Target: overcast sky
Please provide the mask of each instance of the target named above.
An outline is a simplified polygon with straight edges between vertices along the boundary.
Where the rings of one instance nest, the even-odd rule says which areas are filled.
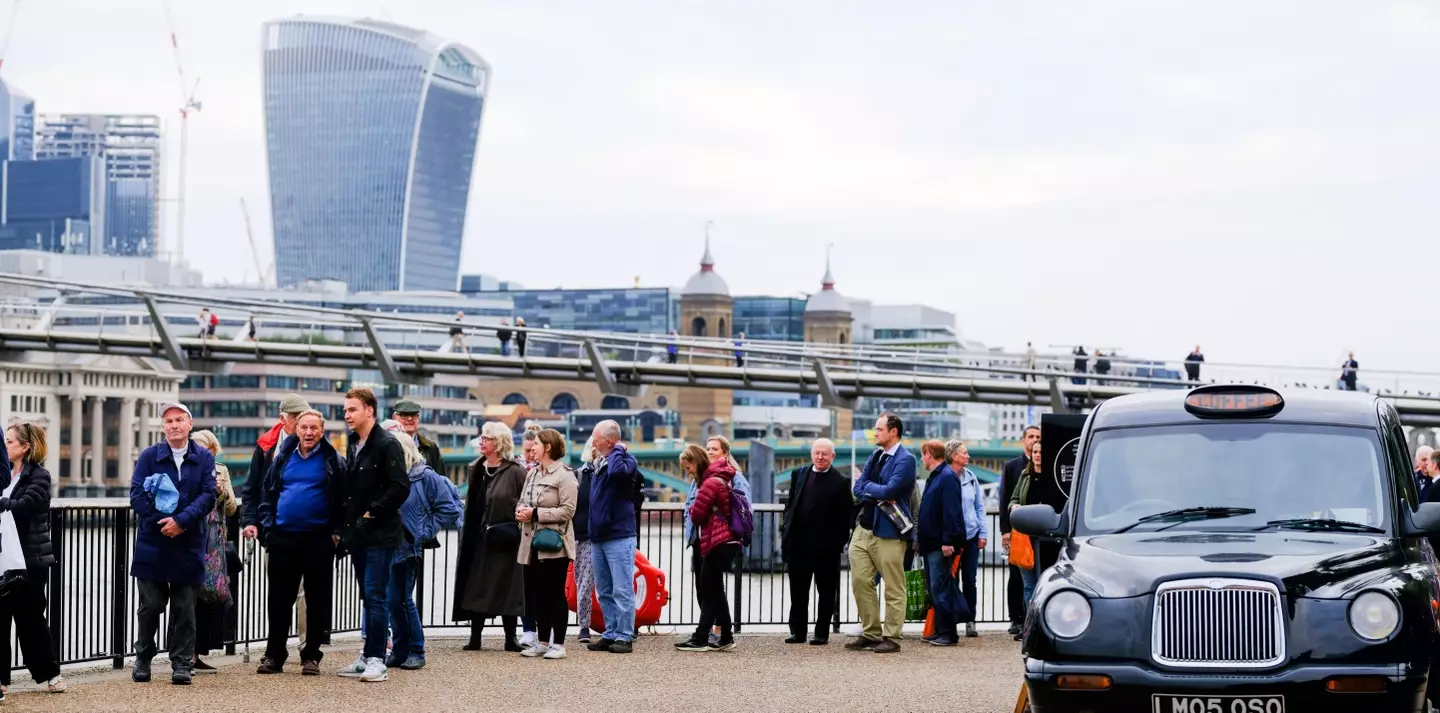
[[[826,243],[835,243],[834,269],[840,291],[880,302],[919,302],[954,311],[966,337],[1014,348],[1080,343],[1178,359],[1199,341],[1211,360],[1338,364],[1347,348],[1367,367],[1434,368],[1440,355],[1431,306],[1440,289],[1436,205],[1440,205],[1440,5],[1424,1],[1167,2],[1160,0],[1065,1],[637,0],[393,0],[389,3],[333,0],[173,1],[186,72],[200,81],[203,111],[191,119],[187,254],[210,280],[242,280],[256,274],[237,201],[247,198],[265,262],[271,251],[261,98],[260,23],[301,13],[373,16],[437,32],[474,47],[494,66],[466,227],[463,267],[542,287],[678,286],[697,268],[705,220],[712,219],[716,267],[736,294],[791,294],[818,289]],[[26,0],[3,71],[44,112],[133,112],[176,118],[180,98],[161,0]]]

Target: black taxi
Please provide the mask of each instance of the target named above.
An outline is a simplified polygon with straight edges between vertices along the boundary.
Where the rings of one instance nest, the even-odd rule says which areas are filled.
[[[1012,527],[1033,537],[1058,540],[1058,558],[1042,572],[1029,606],[1022,640],[1030,710],[1105,713],[1280,713],[1430,711],[1426,686],[1437,650],[1437,609],[1440,605],[1436,558],[1427,535],[1440,533],[1440,503],[1418,503],[1407,442],[1394,407],[1372,396],[1326,391],[1278,391],[1256,386],[1207,386],[1190,390],[1125,396],[1105,402],[1090,413],[1078,439],[1075,466],[1062,509],[1032,504],[1012,511]]]

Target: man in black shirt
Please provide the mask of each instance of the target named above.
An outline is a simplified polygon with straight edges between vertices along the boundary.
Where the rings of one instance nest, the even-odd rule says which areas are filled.
[[[1031,448],[1040,441],[1041,429],[1037,426],[1028,426],[1024,431],[1022,437],[1023,454],[1007,462],[1003,467],[1000,485],[1000,508],[999,517],[1003,544],[1008,550],[1011,528],[1008,508],[1006,506],[1031,456]],[[1019,634],[1023,624],[1025,613],[1023,602],[1023,586],[1019,568],[1009,564],[1009,574],[1007,588],[1007,606],[1011,623],[1009,633],[1013,635]]]
[[[835,451],[833,442],[821,437],[812,446],[812,465],[799,468],[792,475],[790,495],[784,506],[781,529],[782,558],[788,564],[791,602],[789,621],[791,635],[785,643],[794,644],[805,643],[809,609],[809,593],[813,577],[818,596],[818,613],[812,645],[828,644],[829,626],[838,600],[841,556],[849,539],[854,511],[849,478],[832,467]]]

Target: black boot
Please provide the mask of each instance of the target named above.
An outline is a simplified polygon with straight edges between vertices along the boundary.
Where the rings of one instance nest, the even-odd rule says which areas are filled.
[[[482,650],[482,635],[484,627],[484,620],[476,620],[471,622],[470,631],[470,638],[468,643],[462,648],[467,651],[477,651]]]
[[[524,649],[519,645],[516,637],[517,617],[511,616],[505,616],[501,618],[505,639],[504,650],[508,652],[520,652]]]

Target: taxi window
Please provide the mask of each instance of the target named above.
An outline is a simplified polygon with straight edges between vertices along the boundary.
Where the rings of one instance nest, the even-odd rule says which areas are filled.
[[[1256,513],[1219,518],[1157,523],[1169,530],[1254,530],[1271,521],[1298,518],[1331,518],[1387,529],[1388,517],[1379,439],[1372,429],[1269,423],[1206,423],[1135,428],[1096,432],[1085,453],[1077,529],[1083,534],[1099,534],[1134,525],[1144,516],[1191,507],[1253,507]]]

